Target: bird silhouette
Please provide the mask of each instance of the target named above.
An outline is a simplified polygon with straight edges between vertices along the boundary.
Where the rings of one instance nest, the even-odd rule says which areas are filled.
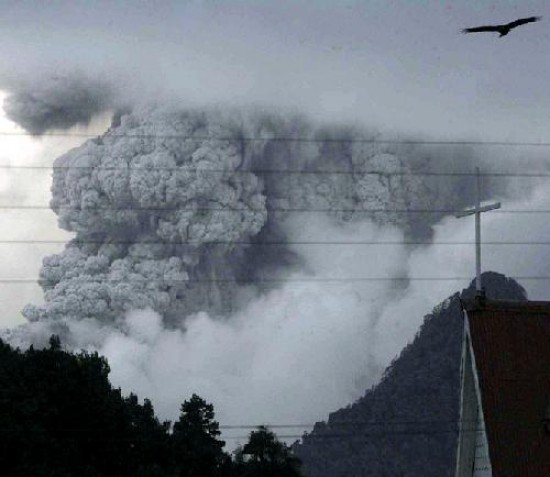
[[[463,29],[461,33],[495,32],[500,33],[499,37],[507,35],[512,29],[524,24],[539,21],[542,17],[534,16],[516,20],[507,24],[499,25],[489,25],[470,28]]]

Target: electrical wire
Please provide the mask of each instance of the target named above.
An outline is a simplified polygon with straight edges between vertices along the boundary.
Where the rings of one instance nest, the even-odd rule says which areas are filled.
[[[156,280],[149,278],[139,278],[127,277],[119,279],[112,279],[101,274],[96,276],[102,283],[135,282],[151,283],[152,281],[169,286],[178,284],[205,283],[240,283],[238,284],[259,283],[333,283],[370,282],[380,281],[385,282],[399,282],[420,281],[424,282],[437,281],[470,281],[473,277],[444,277],[346,277],[292,278],[259,278],[255,279],[250,282],[234,278],[222,279],[190,279],[166,280],[164,279]],[[49,282],[43,278],[0,278],[0,283],[35,283],[41,281]],[[550,276],[509,276],[509,278],[516,280],[537,281],[550,280]],[[86,277],[93,283],[94,274]]]
[[[365,246],[408,246],[412,245],[439,246],[472,246],[476,243],[472,241],[450,241],[446,242],[430,241],[321,241],[271,241],[265,242],[243,241],[227,241],[219,240],[206,242],[197,240],[181,241],[166,241],[156,240],[152,241],[112,240],[96,240],[80,239],[75,237],[61,240],[51,239],[24,239],[0,240],[0,245],[51,245],[72,243],[78,245],[161,245],[168,246],[203,245],[230,245],[255,246],[261,247],[266,246]],[[496,246],[504,246],[527,245],[539,246],[550,245],[550,241],[481,241],[481,245]]]
[[[485,432],[486,428],[481,427],[463,428],[458,428],[458,422],[456,427],[452,427],[440,429],[388,429],[372,431],[342,432],[328,432],[312,434],[305,432],[301,434],[279,434],[275,436],[279,439],[304,439],[310,442],[324,439],[345,438],[350,438],[356,441],[359,439],[368,439],[376,437],[383,437],[399,435],[438,435],[452,433],[452,434]],[[121,441],[138,441],[146,438],[134,437],[94,437],[94,440],[108,441],[112,442]],[[229,440],[248,439],[251,435],[222,435],[220,440]],[[515,425],[510,429],[515,431],[524,430],[537,430],[542,426],[523,426],[519,427]],[[97,431],[97,429],[66,429],[65,431],[88,433],[91,430]],[[63,436],[56,436],[57,439],[75,440],[75,437]],[[117,429],[105,429],[104,432],[108,432]],[[12,429],[0,429],[8,432]],[[91,439],[88,435],[86,439]]]
[[[22,165],[0,164],[0,169],[7,170],[92,170],[96,171],[111,170],[146,171],[161,170],[199,173],[204,174],[253,174],[266,175],[270,174],[277,175],[306,175],[310,176],[323,175],[343,175],[358,176],[373,175],[387,177],[476,177],[478,173],[472,172],[415,171],[356,170],[318,170],[312,171],[304,170],[282,169],[211,169],[196,167],[191,167],[187,165],[177,166],[167,166],[157,165],[153,168],[144,166],[90,166],[68,165],[64,166]],[[514,178],[537,178],[550,177],[550,172],[480,172],[479,177]]]
[[[51,137],[81,138],[85,139],[98,138],[104,139],[109,138],[174,139],[205,141],[209,140],[235,142],[278,142],[311,143],[349,143],[389,145],[432,145],[465,146],[512,147],[550,147],[550,142],[538,141],[514,141],[460,140],[387,139],[373,138],[336,138],[277,136],[226,136],[204,135],[174,134],[157,134],[127,133],[121,134],[109,132],[99,134],[85,133],[72,133],[56,132],[46,133],[39,136],[23,131],[0,131],[0,136],[8,137],[13,136],[38,137],[42,138]]]
[[[364,209],[354,208],[319,208],[291,207],[287,208],[277,207],[264,209],[249,207],[251,208],[205,207],[190,208],[182,207],[113,207],[109,206],[99,207],[83,207],[59,205],[55,207],[56,209],[86,211],[90,212],[97,211],[155,211],[159,212],[168,211],[172,212],[176,211],[181,212],[222,212],[226,213],[249,212],[271,212],[298,213],[304,212],[313,213],[339,213],[406,214],[410,213],[425,214],[454,214],[464,211],[459,209],[399,209],[377,208]],[[550,209],[498,209],[490,212],[494,213],[517,214],[550,214]],[[46,205],[0,205],[0,210],[45,210],[52,211],[52,206]]]

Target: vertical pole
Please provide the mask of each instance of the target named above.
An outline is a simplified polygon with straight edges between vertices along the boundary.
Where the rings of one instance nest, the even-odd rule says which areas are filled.
[[[475,231],[476,253],[476,291],[479,292],[482,290],[481,283],[481,235],[480,218],[481,214],[480,209],[481,193],[480,176],[480,172],[479,167],[476,167],[476,187],[477,189],[476,194],[475,217]]]
[[[475,207],[470,209],[465,210],[456,214],[457,218],[473,215],[475,216],[475,242],[476,264],[476,275],[475,282],[476,294],[479,298],[483,296],[483,292],[481,280],[481,228],[480,224],[481,218],[481,213],[492,210],[499,209],[502,205],[498,202],[481,207],[481,176],[479,168],[477,166],[475,175],[476,183],[476,188]]]

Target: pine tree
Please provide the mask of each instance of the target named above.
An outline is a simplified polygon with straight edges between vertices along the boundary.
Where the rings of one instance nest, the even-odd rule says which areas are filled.
[[[193,394],[190,400],[184,402],[181,407],[181,414],[179,420],[174,424],[172,437],[176,464],[180,477],[215,477],[227,474],[230,463],[229,456],[223,452],[225,442],[218,439],[220,435],[219,423],[214,420],[215,415],[213,405],[209,404],[197,395]]]

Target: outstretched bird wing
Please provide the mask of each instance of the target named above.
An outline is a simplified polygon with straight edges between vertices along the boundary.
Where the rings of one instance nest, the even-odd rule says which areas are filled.
[[[512,28],[528,23],[539,21],[542,18],[538,16],[532,16],[534,17],[530,17],[519,19],[506,25],[507,27]]]
[[[470,28],[463,29],[462,32],[465,33],[486,32],[498,32],[500,27],[502,26],[492,26],[488,25],[486,26],[482,26]]]
[[[507,24],[499,25],[490,25],[468,28],[462,30],[463,33],[488,32],[498,32],[502,34],[505,34],[515,27],[528,23],[539,21],[542,18],[538,16],[534,16],[516,20]]]

